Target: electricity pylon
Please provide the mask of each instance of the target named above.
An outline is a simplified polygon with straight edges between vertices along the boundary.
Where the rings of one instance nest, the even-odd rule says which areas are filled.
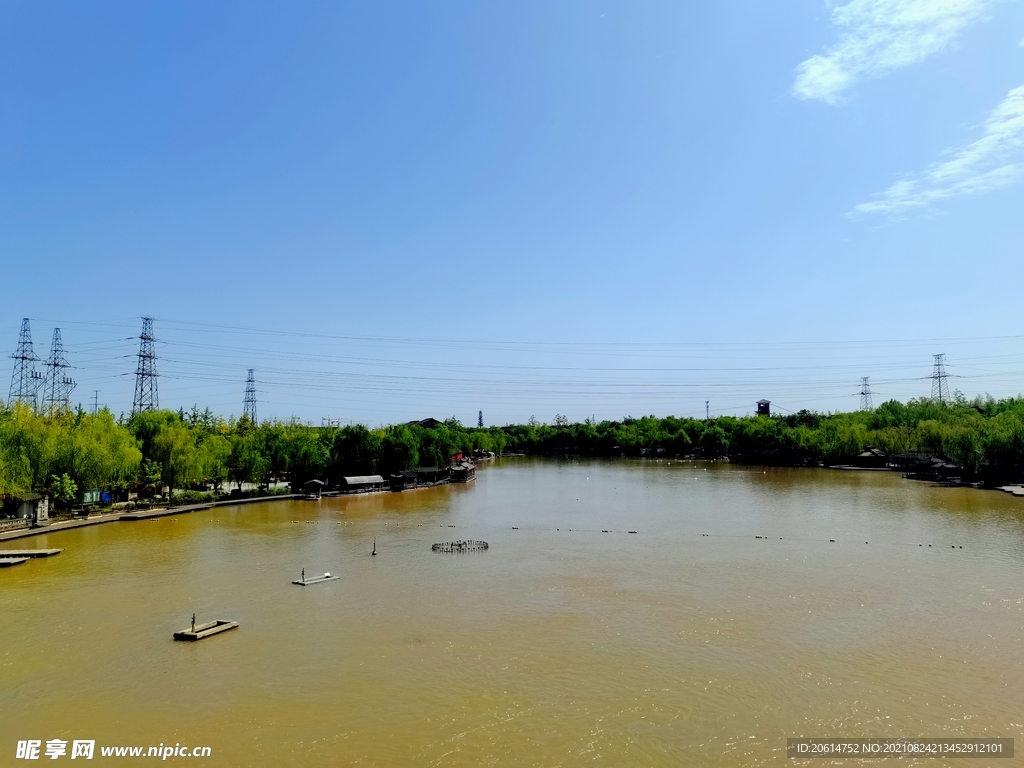
[[[942,403],[948,402],[949,398],[948,381],[947,383],[948,375],[945,370],[944,363],[944,354],[933,354],[934,362],[933,373],[930,377],[932,381],[931,397]]]
[[[15,360],[8,402],[10,404],[20,401],[35,408],[37,404],[37,394],[42,382],[42,376],[35,368],[35,363],[39,361],[38,356],[34,353],[31,335],[29,318],[23,318],[21,328],[17,350],[11,357]]]
[[[257,421],[256,395],[254,369],[248,369],[244,406],[244,413],[248,418],[253,427],[258,426]]]
[[[132,412],[133,416],[145,411],[155,410],[159,407],[157,381],[158,375],[155,364],[157,357],[155,350],[155,338],[153,332],[153,318],[144,317],[142,333],[140,335],[140,345],[136,375],[136,384]]]
[[[77,384],[67,375],[66,371],[71,368],[65,357],[60,329],[55,327],[53,334],[50,356],[45,365],[47,369],[43,389],[42,411],[50,415],[71,409],[70,395]]]

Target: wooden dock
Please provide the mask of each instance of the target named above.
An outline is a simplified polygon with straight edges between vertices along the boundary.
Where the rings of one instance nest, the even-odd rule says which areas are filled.
[[[151,519],[209,509],[212,507],[233,506],[298,498],[295,494],[279,495],[241,499],[233,499],[192,505],[127,512],[123,510],[119,510],[97,515],[91,515],[87,518],[57,521],[46,527],[36,528],[23,528],[0,532],[0,542],[12,539],[52,534],[68,529],[121,521],[134,521]]]
[[[239,625],[237,621],[218,620],[198,625],[193,628],[173,633],[174,640],[181,641],[197,641],[227,631],[237,628]]]
[[[0,568],[4,568],[9,567],[27,562],[29,558],[23,557],[5,557],[0,559]]]
[[[34,558],[49,557],[61,553],[63,550],[59,548],[52,548],[48,549],[36,549],[14,550],[0,550],[0,558]]]
[[[118,518],[123,521],[133,521],[144,520],[193,512],[212,508],[215,503],[210,503],[144,510],[123,514]]]

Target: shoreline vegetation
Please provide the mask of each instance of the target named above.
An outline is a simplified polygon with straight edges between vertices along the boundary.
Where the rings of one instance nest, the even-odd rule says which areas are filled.
[[[81,409],[45,415],[20,402],[0,408],[0,493],[6,518],[19,500],[45,490],[58,517],[86,504],[102,507],[134,499],[144,505],[193,504],[224,498],[232,489],[235,498],[295,492],[306,480],[319,479],[331,486],[347,476],[392,475],[424,467],[447,468],[455,455],[519,454],[553,456],[683,457],[775,466],[840,466],[903,470],[908,477],[993,487],[1024,481],[1024,398],[967,400],[959,395],[951,403],[931,400],[889,401],[870,411],[825,414],[807,411],[783,415],[699,419],[648,416],[611,421],[572,422],[558,414],[550,425],[531,418],[527,424],[468,428],[453,418],[443,421],[429,419],[375,429],[359,426],[314,426],[294,420],[252,424],[247,418],[223,420],[207,409],[149,411],[119,420],[106,408],[90,415]]]

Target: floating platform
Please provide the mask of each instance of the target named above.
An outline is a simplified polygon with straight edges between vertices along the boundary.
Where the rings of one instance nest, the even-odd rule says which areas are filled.
[[[194,631],[190,629],[173,633],[174,640],[185,641],[196,641],[239,627],[238,621],[217,620],[196,626]]]
[[[25,557],[5,557],[0,559],[0,568],[9,567],[27,562],[29,558]]]
[[[339,579],[342,577],[338,576],[333,576],[328,573],[321,576],[311,577],[304,580],[293,580],[292,583],[298,585],[304,586],[316,584]]]
[[[56,555],[64,551],[59,548],[52,548],[50,549],[5,550],[0,550],[0,558],[38,558]]]

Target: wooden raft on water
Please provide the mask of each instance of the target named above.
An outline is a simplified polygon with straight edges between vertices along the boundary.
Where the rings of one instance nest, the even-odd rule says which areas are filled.
[[[293,580],[292,583],[298,585],[304,586],[316,584],[334,580],[340,579],[340,576],[333,576],[328,572],[321,576],[311,577],[307,579],[305,578],[298,580]]]
[[[226,620],[217,620],[207,623],[196,625],[191,629],[175,632],[173,636],[174,640],[185,641],[196,641],[239,627],[238,622]]]
[[[52,556],[60,553],[63,549],[55,548],[50,549],[7,550],[0,550],[0,568],[4,568],[13,566],[27,562],[30,558],[39,558]]]
[[[64,551],[59,548],[52,548],[50,549],[37,549],[15,550],[0,550],[0,558],[34,558],[54,556]]]

